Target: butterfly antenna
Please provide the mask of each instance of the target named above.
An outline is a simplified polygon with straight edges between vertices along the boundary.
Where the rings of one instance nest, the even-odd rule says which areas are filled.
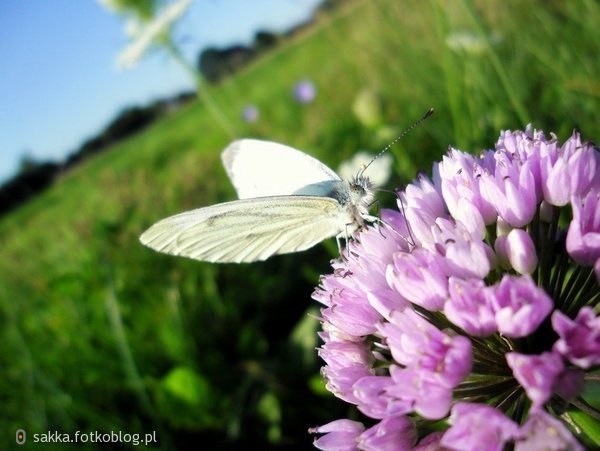
[[[362,176],[368,167],[378,158],[386,152],[397,142],[422,122],[430,117],[434,113],[434,109],[430,108],[421,118],[416,121],[391,142],[384,148],[366,165],[362,169],[359,173],[359,176]]]

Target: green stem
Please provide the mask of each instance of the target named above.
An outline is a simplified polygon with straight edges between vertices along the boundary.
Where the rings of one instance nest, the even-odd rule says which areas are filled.
[[[561,243],[558,253],[557,259],[553,269],[553,273],[549,291],[550,294],[553,299],[558,300],[562,291],[564,282],[564,276],[568,269],[568,254],[567,254],[563,244]]]
[[[586,305],[590,305],[591,301],[597,296],[598,292],[598,286],[593,268],[589,268],[588,271],[587,278],[578,292],[578,296],[573,302],[569,309],[569,310],[573,312],[578,311],[582,307]]]
[[[169,40],[164,44],[166,49],[176,62],[180,64],[184,69],[193,79],[195,83],[198,97],[204,104],[208,111],[219,125],[227,134],[229,138],[233,139],[239,135],[233,125],[219,106],[212,96],[204,78],[196,68],[192,66],[182,54],[178,47]]]
[[[552,218],[547,230],[547,234],[540,220],[538,229],[542,235],[541,264],[542,285],[550,294],[551,278],[551,271],[556,262],[556,242],[560,212],[559,208],[553,207],[552,210]],[[538,222],[539,220],[539,211],[538,213]]]
[[[113,283],[111,276],[107,284],[105,299],[105,306],[107,314],[115,339],[116,344],[125,374],[135,393],[141,405],[149,412],[153,411],[150,400],[145,390],[145,386],[139,373],[127,339]]]
[[[600,412],[599,412],[587,403],[580,397],[579,398],[572,400],[571,403],[583,412],[589,415],[597,420],[600,420]]]
[[[501,59],[495,51],[492,45],[489,45],[487,54],[492,65],[497,75],[520,122],[524,124],[529,123],[529,115],[523,103],[520,101],[518,93],[514,89],[515,83],[511,81],[503,63]],[[483,25],[475,15],[472,6],[468,4],[466,0],[462,0],[463,9],[471,23],[474,25],[480,38],[489,44],[489,40]]]
[[[568,280],[561,293],[560,300],[560,307],[564,306],[567,310],[569,306],[567,302],[579,289],[581,284],[580,280],[582,277],[583,267],[579,266],[575,266],[573,272],[568,276]]]
[[[575,312],[583,305],[585,305],[588,299],[584,295],[586,291],[592,288],[596,284],[596,280],[593,268],[588,268],[578,267],[578,276],[572,285],[572,289],[566,298],[564,303],[566,314]]]
[[[450,52],[443,52],[441,64],[443,71],[448,104],[450,111],[450,117],[452,122],[455,138],[461,140],[466,140],[463,123],[460,119],[463,113],[460,102],[463,93],[462,86],[463,80],[452,60],[452,56]],[[434,3],[434,12],[436,17],[434,21],[437,33],[443,43],[448,33],[448,25],[447,18],[443,10],[443,5],[440,0]]]
[[[516,384],[515,379],[507,379],[499,382],[469,383],[464,383],[455,388],[454,391],[455,396],[461,398],[473,396],[484,393],[489,398],[499,395],[508,391],[513,391]]]

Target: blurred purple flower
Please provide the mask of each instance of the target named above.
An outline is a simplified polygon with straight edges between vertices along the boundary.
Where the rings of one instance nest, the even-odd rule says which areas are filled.
[[[507,336],[514,338],[527,336],[536,330],[541,323],[548,315],[552,311],[553,305],[552,299],[541,288],[537,287],[530,276],[517,277],[505,275],[490,297],[492,307],[495,313],[496,324],[499,332]]]
[[[577,451],[583,451],[584,449],[574,438],[565,425],[560,421],[543,411],[537,410],[529,415],[527,422],[520,428],[515,445],[515,451],[528,451],[536,449],[551,451],[560,451],[564,450]]]
[[[520,274],[531,274],[537,266],[538,260],[535,247],[531,237],[525,230],[519,229],[512,229],[506,237],[505,251],[506,257],[512,268]],[[502,237],[500,237],[495,241],[497,242]]]
[[[362,450],[385,451],[395,451],[399,449],[411,449],[414,445],[416,441],[416,430],[414,425],[408,417],[401,415],[391,416],[385,418],[380,422],[363,432],[358,439],[358,448]]]
[[[483,449],[490,451],[501,451],[506,443],[515,436],[518,430],[518,424],[508,418],[500,411],[484,404],[460,402],[454,405],[449,421],[451,426],[445,434],[441,441],[442,445],[452,449],[467,451],[479,451]]]
[[[573,132],[572,136],[568,139],[562,147],[558,148],[557,139],[553,136],[552,140],[540,147],[540,174],[545,201],[552,205],[561,206],[568,204],[572,196],[580,196],[594,186],[598,188],[600,182],[596,174],[600,168],[600,157],[591,142],[582,143],[578,132]]]
[[[483,172],[481,176],[480,187],[483,198],[493,205],[500,217],[513,227],[523,227],[533,219],[538,201],[536,191],[535,163],[528,160],[524,162],[512,155],[505,152],[496,152],[494,173]]]
[[[490,335],[497,331],[494,313],[488,294],[489,289],[481,279],[470,279],[466,280],[458,278],[452,277],[449,280],[449,296],[444,305],[444,313],[448,319],[461,328],[469,334],[478,337]]]
[[[555,311],[552,316],[552,324],[554,329],[558,334],[560,338],[554,343],[554,350],[561,354],[572,363],[580,368],[587,369],[595,365],[600,365],[600,317],[596,316],[592,308],[588,307],[582,307],[574,321],[560,311]]]
[[[381,223],[362,230],[333,265],[333,273],[323,277],[313,297],[325,306],[321,309],[323,374],[329,390],[348,403],[355,405],[364,417],[380,421],[370,428],[354,426],[351,430],[327,427],[312,430],[323,435],[319,441],[352,437],[339,449],[499,449],[514,444],[517,449],[581,449],[576,439],[556,414],[573,423],[565,406],[580,396],[586,374],[600,367],[600,320],[592,310],[600,298],[600,160],[598,150],[575,134],[561,147],[553,134],[548,140],[542,132],[527,127],[525,131],[503,132],[495,148],[474,156],[452,148],[440,163],[434,165],[431,179],[422,173],[398,195],[400,211],[384,210]],[[428,435],[419,428],[445,417],[451,427]],[[549,445],[555,436],[559,445]]]
[[[311,80],[305,79],[297,82],[293,89],[293,95],[296,100],[300,103],[305,104],[311,103],[315,99],[316,95],[316,88],[314,84]]]
[[[444,435],[445,431],[438,431],[428,435],[422,439],[419,443],[414,449],[414,451],[450,451],[450,449],[442,446],[441,441]]]
[[[316,433],[325,434],[313,442],[314,446],[319,450],[343,451],[347,450],[352,451],[357,449],[357,438],[365,429],[364,425],[360,422],[348,420],[337,420],[319,427],[310,429],[309,432]]]
[[[552,394],[553,387],[559,376],[564,370],[563,362],[559,354],[549,352],[545,352],[539,355],[526,355],[513,352],[506,354],[506,360],[512,371],[515,378],[523,387],[532,403],[533,409],[538,409],[549,399]]]
[[[468,213],[479,216],[486,225],[493,224],[497,218],[497,213],[492,204],[482,196],[479,187],[481,175],[486,168],[472,155],[450,147],[448,153],[438,165],[439,174],[441,179],[441,190],[448,209],[453,217],[460,220]]]
[[[252,123],[256,122],[259,118],[259,111],[257,107],[253,105],[248,105],[243,108],[241,116],[243,121],[247,123]]]
[[[573,259],[582,264],[592,266],[600,257],[600,190],[595,189],[591,189],[582,196],[574,196],[571,203],[573,211],[573,218],[569,227],[567,238],[567,250]]]
[[[357,404],[359,401],[354,392],[354,385],[363,378],[371,375],[369,368],[371,364],[370,360],[371,356],[367,347],[363,342],[355,342],[348,340],[337,340],[333,338],[333,333],[324,332],[319,335],[325,341],[325,345],[319,350],[319,356],[328,364],[322,369],[322,374],[326,381],[326,386],[329,391],[345,401]]]
[[[393,388],[396,383],[390,376],[365,376],[353,384],[352,390],[357,400],[357,406],[359,410],[369,417],[379,419],[381,419],[393,414],[403,414],[411,411],[413,407],[413,400],[409,399],[400,399],[396,397],[386,389]]]
[[[448,293],[448,280],[442,265],[443,259],[439,254],[423,249],[417,249],[411,253],[399,253],[394,256],[393,264],[388,271],[388,284],[407,300],[432,311],[441,310]]]

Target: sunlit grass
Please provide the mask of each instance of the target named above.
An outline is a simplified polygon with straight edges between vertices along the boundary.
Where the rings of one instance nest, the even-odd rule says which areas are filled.
[[[309,380],[318,372],[313,340],[299,340],[294,325],[311,334],[305,315],[318,274],[326,271],[336,245],[252,265],[208,265],[154,253],[140,245],[137,237],[148,225],[170,214],[233,198],[234,194],[218,156],[229,140],[199,103],[193,103],[64,175],[52,188],[0,221],[0,306],[3,319],[0,423],[5,431],[58,429],[62,431],[116,429],[132,432],[159,431],[163,445],[183,446],[186,440],[202,436],[207,440],[269,440],[282,443],[310,443],[305,429],[344,414],[335,401],[310,388]],[[411,179],[453,144],[471,152],[492,146],[500,129],[523,127],[528,122],[565,138],[575,126],[589,139],[597,138],[600,62],[597,36],[598,4],[592,1],[509,3],[388,1],[353,1],[332,17],[321,17],[318,25],[211,90],[216,101],[242,134],[286,143],[313,154],[333,168],[361,148],[376,151],[389,142],[375,128],[364,125],[351,113],[354,100],[363,89],[373,90],[381,100],[383,125],[399,131],[434,106],[437,114],[392,149],[399,172],[389,188]],[[304,106],[293,102],[291,90],[296,81],[309,77],[319,89],[315,102]],[[447,45],[449,36],[467,32],[482,48],[454,50]],[[243,106],[250,103],[260,108],[259,122],[245,125],[239,117]],[[394,204],[393,196],[382,195],[382,204]]]

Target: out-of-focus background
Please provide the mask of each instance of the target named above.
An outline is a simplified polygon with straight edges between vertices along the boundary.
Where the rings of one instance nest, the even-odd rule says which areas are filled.
[[[182,211],[236,198],[219,160],[220,151],[236,137],[255,137],[285,143],[312,154],[335,169],[359,150],[378,151],[432,106],[437,113],[392,148],[394,173],[386,188],[400,187],[443,155],[449,145],[473,152],[492,147],[502,129],[519,129],[530,123],[565,140],[576,127],[586,139],[597,139],[600,114],[600,6],[597,1],[371,0],[207,0],[75,2],[3,2],[0,6],[0,138],[2,164],[0,196],[0,446],[13,446],[17,428],[27,430],[29,446],[34,434],[90,432],[156,433],[158,443],[139,449],[185,449],[195,443],[214,450],[247,446],[293,448],[310,446],[307,428],[355,414],[325,390],[319,374],[317,324],[318,307],[310,295],[338,251],[333,241],[309,251],[248,265],[206,264],[153,252],[138,243],[139,234],[157,220]],[[122,449],[126,445],[87,443],[72,449]],[[394,205],[394,195],[380,193],[381,205]],[[64,449],[58,444],[39,449]]]

